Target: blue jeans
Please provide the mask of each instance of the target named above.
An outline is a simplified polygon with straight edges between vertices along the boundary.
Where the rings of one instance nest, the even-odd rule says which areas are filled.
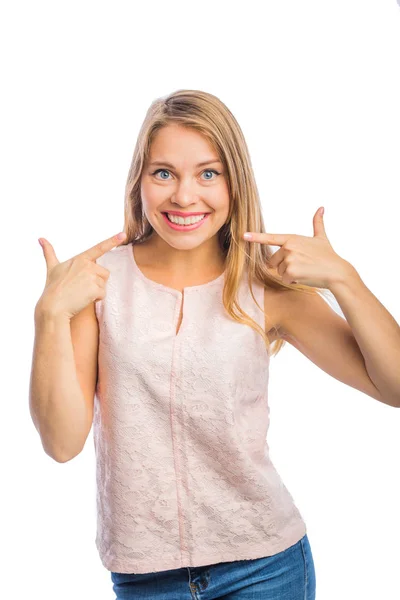
[[[307,534],[297,543],[276,555],[254,559],[224,562],[198,567],[185,567],[153,573],[137,574],[110,573],[116,595],[115,600],[257,600],[315,600],[316,588],[316,581],[313,557]]]

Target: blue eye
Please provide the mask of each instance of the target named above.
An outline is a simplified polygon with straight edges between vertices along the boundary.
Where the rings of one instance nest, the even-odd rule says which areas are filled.
[[[159,172],[165,172],[169,173],[170,172],[166,169],[165,169],[159,168],[161,169],[158,169],[152,173],[151,174],[151,175],[155,175]],[[216,176],[220,175],[220,173],[213,169],[207,169],[202,173],[207,172],[211,172],[215,174]],[[212,178],[208,178],[208,180],[212,180]],[[164,180],[168,180],[166,179],[164,178]]]

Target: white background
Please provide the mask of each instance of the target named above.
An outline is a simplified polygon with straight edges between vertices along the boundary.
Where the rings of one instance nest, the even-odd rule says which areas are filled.
[[[95,460],[92,431],[82,454],[62,465],[45,454],[29,413],[28,394],[34,334],[33,310],[45,282],[45,260],[37,239],[43,235],[52,243],[61,261],[122,230],[124,187],[136,138],[147,108],[154,99],[181,88],[205,90],[219,97],[236,116],[247,140],[259,188],[267,232],[312,235],[312,217],[319,206],[325,206],[325,228],[335,251],[354,265],[369,288],[400,322],[399,292],[400,102],[400,9],[395,0],[367,0],[244,2],[80,2],[4,2],[0,8],[1,102],[2,305],[2,384],[1,457],[2,475],[1,516],[2,560],[1,597],[71,600],[114,599],[110,573],[102,567],[95,545]],[[394,599],[400,598],[399,434],[400,412],[330,377],[288,343],[271,365],[269,442],[272,459],[306,521],[316,569],[317,600]]]

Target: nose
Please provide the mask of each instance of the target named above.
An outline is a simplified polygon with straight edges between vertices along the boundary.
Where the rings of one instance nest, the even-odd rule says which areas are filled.
[[[195,189],[196,185],[190,181],[184,182],[182,181],[177,187],[172,195],[171,199],[174,204],[177,204],[183,208],[198,204],[199,196]]]

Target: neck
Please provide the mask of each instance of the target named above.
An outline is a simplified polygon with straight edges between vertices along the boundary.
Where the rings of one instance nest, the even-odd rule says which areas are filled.
[[[146,249],[144,261],[152,264],[164,270],[182,275],[189,275],[194,271],[214,274],[215,273],[221,273],[225,267],[226,256],[220,246],[216,235],[202,245],[192,249],[178,249],[173,247],[166,242],[159,236],[153,234],[149,239],[144,242],[136,245]]]

